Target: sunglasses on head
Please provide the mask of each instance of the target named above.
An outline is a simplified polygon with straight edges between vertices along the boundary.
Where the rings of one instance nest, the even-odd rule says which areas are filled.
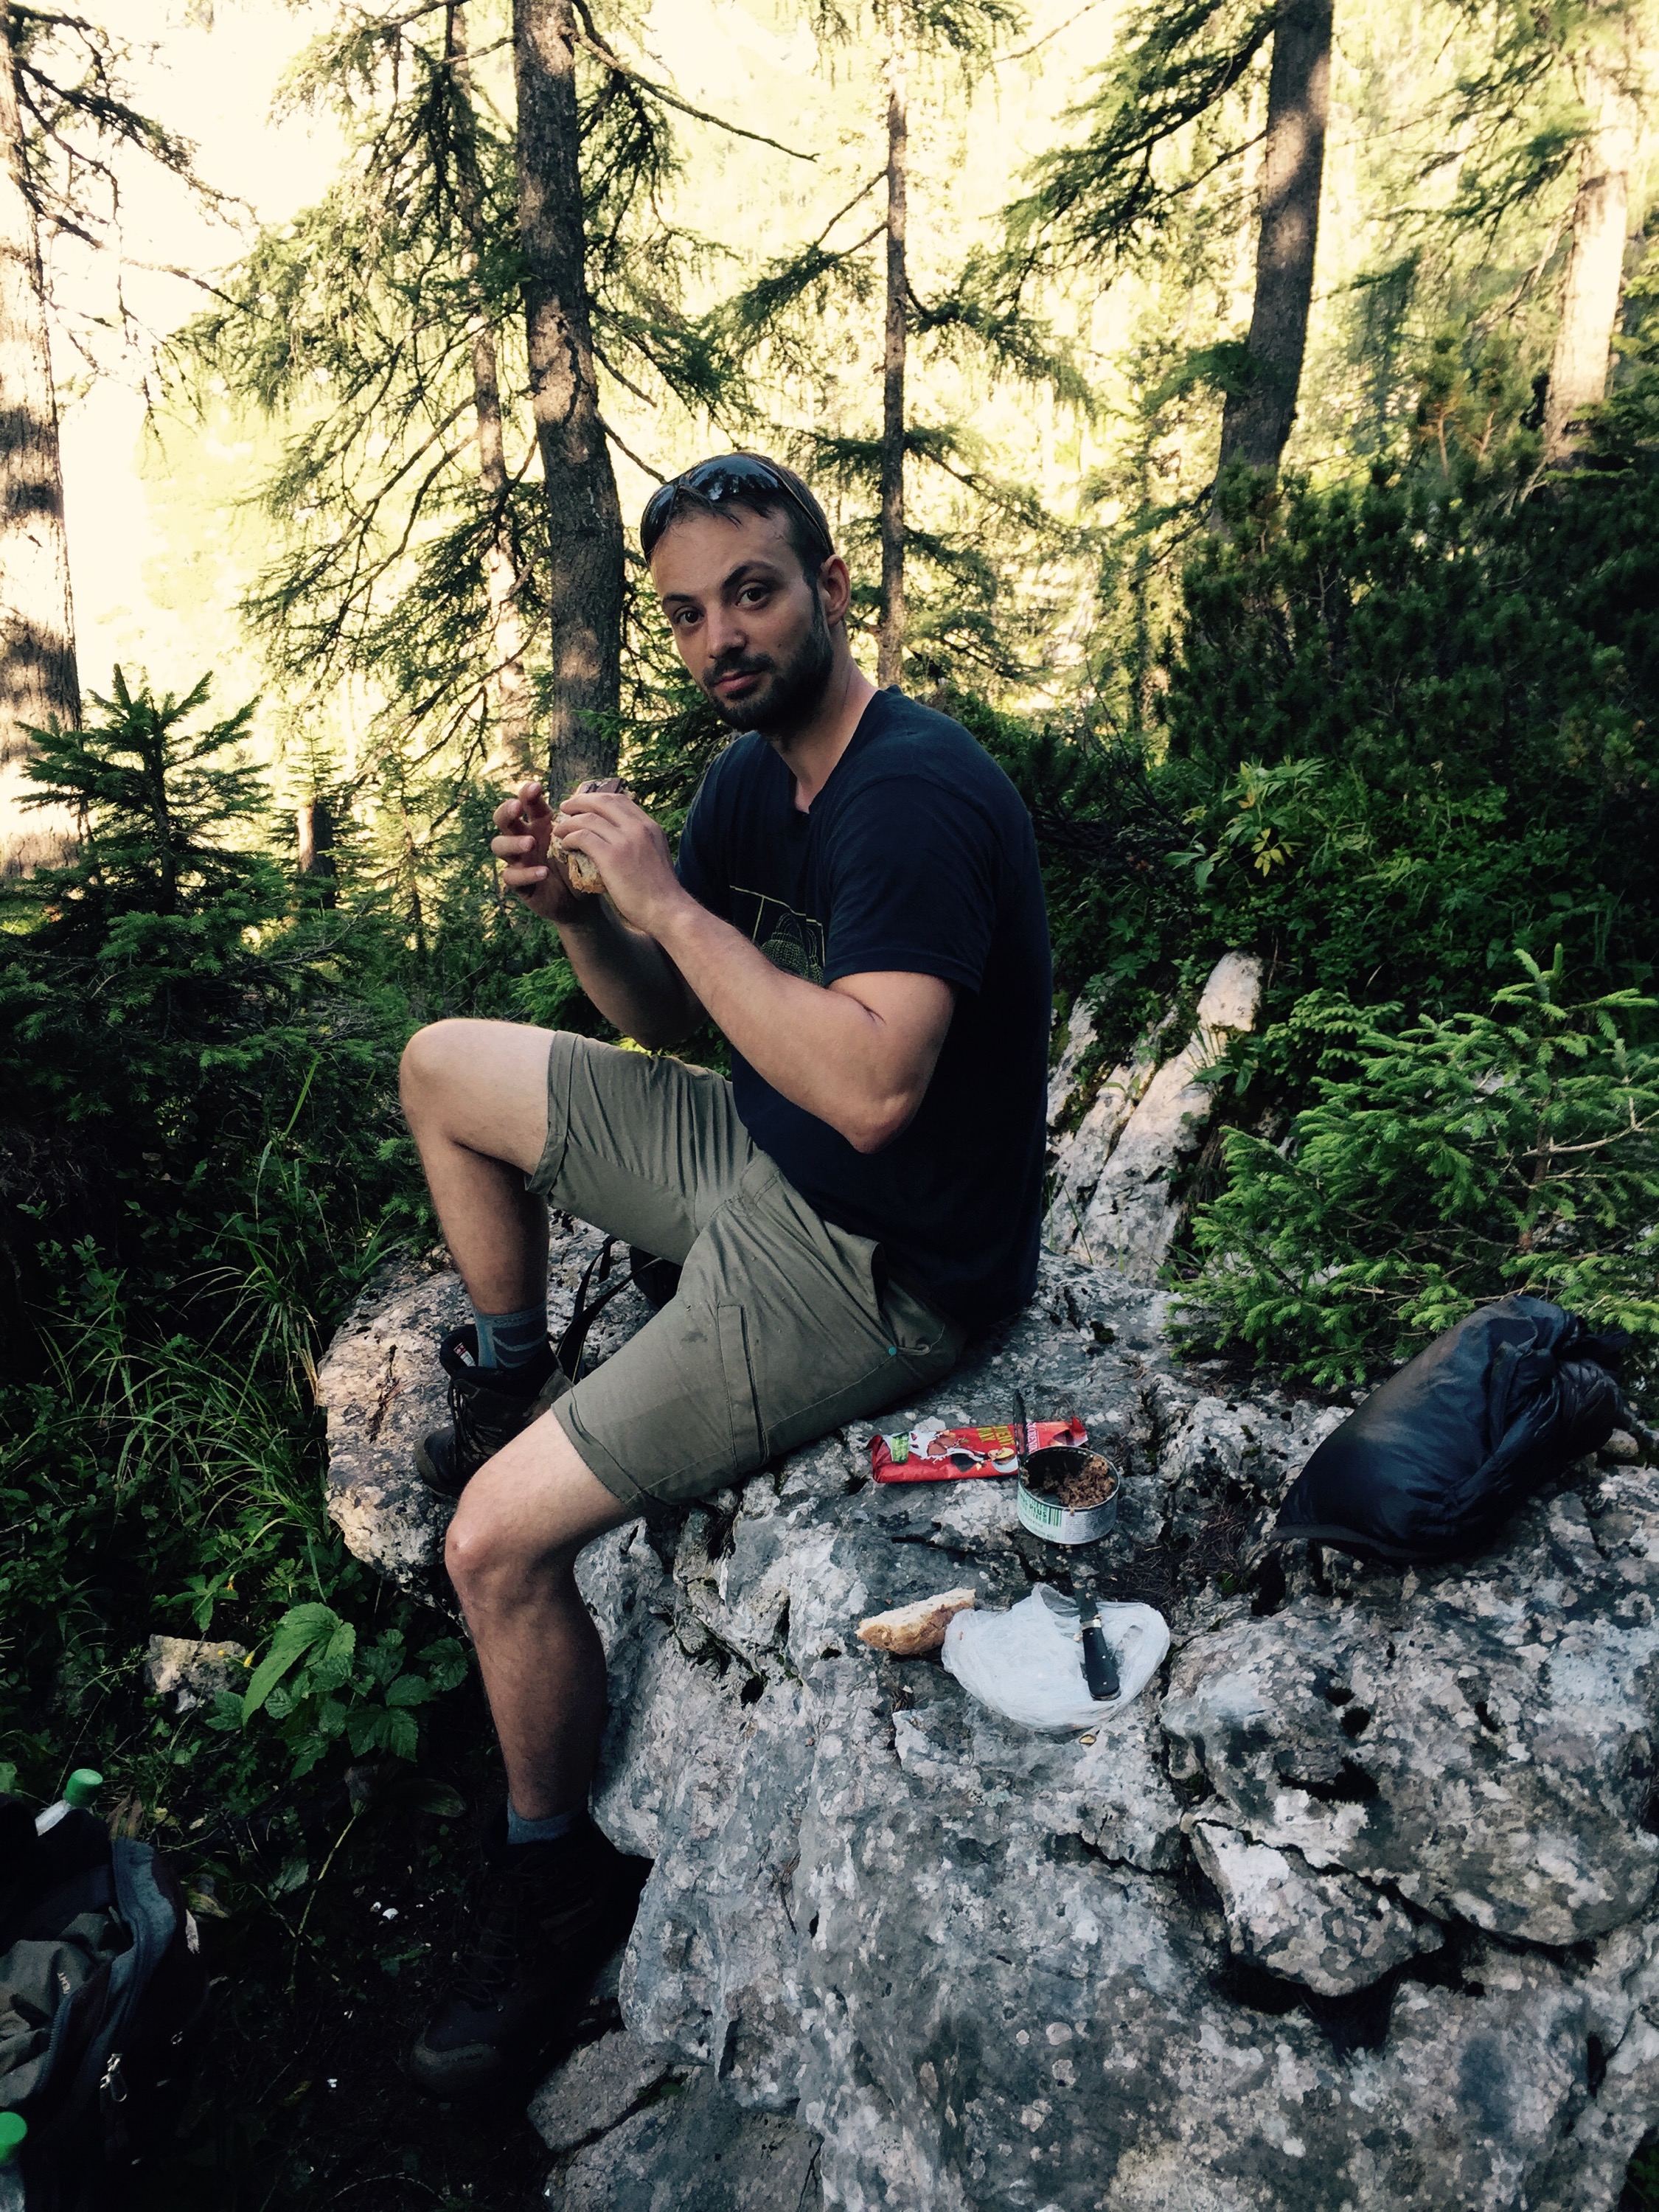
[[[672,519],[677,494],[684,489],[714,506],[723,499],[752,497],[757,490],[782,497],[805,520],[827,559],[832,549],[825,523],[785,475],[770,463],[758,456],[736,454],[702,462],[662,485],[649,499],[642,514],[640,535],[642,553],[647,561]]]

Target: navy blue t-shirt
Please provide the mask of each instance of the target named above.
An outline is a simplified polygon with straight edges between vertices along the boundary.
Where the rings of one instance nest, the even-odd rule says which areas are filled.
[[[784,1098],[734,1049],[732,1054],[734,1099],[747,1132],[822,1216],[838,1227],[881,1243],[893,1277],[961,1323],[978,1327],[1011,1311],[1030,1297],[1036,1281],[1045,1138],[1046,1068],[1052,984],[1046,914],[1031,822],[1008,777],[960,725],[890,690],[870,700],[847,749],[807,813],[795,808],[792,775],[761,735],[739,737],[714,762],[696,794],[678,847],[679,880],[703,906],[749,936],[777,966],[822,986],[860,972],[899,971],[935,975],[957,987],[956,1011],[925,1097],[909,1125],[883,1151],[862,1155],[826,1122]]]

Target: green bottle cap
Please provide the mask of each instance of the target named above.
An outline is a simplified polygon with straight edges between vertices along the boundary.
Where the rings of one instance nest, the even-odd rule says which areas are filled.
[[[64,1787],[64,1798],[71,1807],[82,1808],[90,1808],[95,1802],[98,1794],[103,1785],[103,1776],[94,1770],[82,1768],[72,1771]]]
[[[27,2136],[28,2131],[27,2120],[20,2114],[14,2112],[0,2112],[0,2165],[9,2163]]]

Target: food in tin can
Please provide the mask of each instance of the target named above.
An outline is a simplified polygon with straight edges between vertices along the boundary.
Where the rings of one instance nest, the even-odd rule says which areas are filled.
[[[1024,1471],[1025,1487],[1035,1495],[1049,1499],[1068,1512],[1085,1512],[1106,1504],[1115,1493],[1118,1480],[1105,1456],[1099,1453],[1064,1448],[1033,1454]]]

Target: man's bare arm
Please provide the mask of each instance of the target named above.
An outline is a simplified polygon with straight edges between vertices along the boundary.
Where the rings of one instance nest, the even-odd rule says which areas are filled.
[[[624,1034],[656,1050],[679,1042],[701,1024],[705,1013],[668,956],[652,938],[624,923],[603,898],[574,892],[563,869],[548,849],[554,817],[539,782],[531,781],[495,810],[492,851],[503,863],[503,880],[533,911],[556,924],[578,981],[594,1005]]]
[[[581,794],[567,802],[556,822],[560,842],[586,852],[598,866],[618,914],[654,946],[732,1043],[777,1091],[834,1127],[861,1152],[874,1152],[893,1139],[913,1117],[927,1088],[954,1010],[953,988],[938,977],[905,973],[878,973],[842,978],[826,988],[778,970],[755,945],[699,904],[678,884],[661,832],[632,800],[617,794]]]

